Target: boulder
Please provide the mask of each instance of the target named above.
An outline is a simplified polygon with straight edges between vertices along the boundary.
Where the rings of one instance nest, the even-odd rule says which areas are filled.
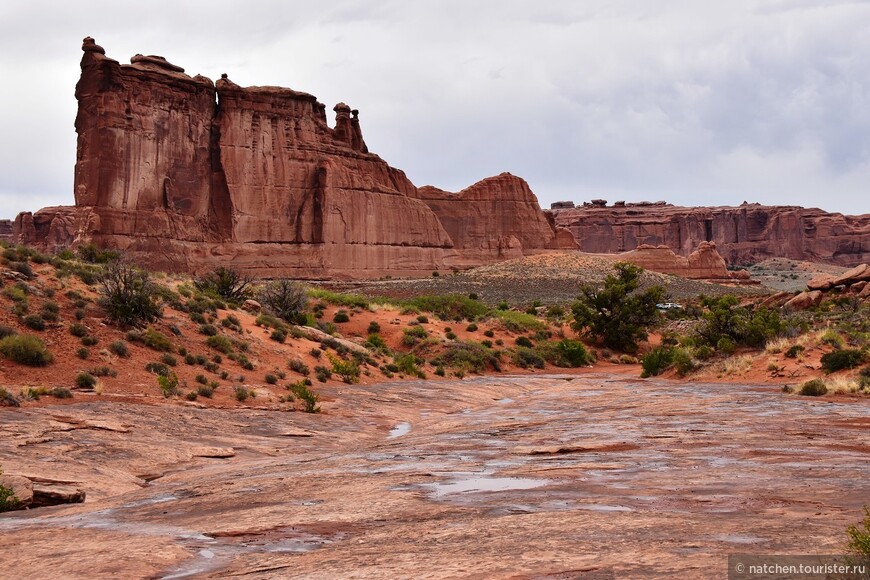
[[[832,283],[834,287],[842,285],[849,286],[857,282],[870,280],[870,265],[863,263],[845,272],[841,275],[833,279]]]
[[[834,283],[835,277],[827,274],[821,274],[814,277],[807,282],[807,288],[810,290],[817,290],[824,291],[829,290],[834,287]]]
[[[44,507],[63,504],[80,503],[84,502],[87,494],[82,490],[76,487],[69,485],[63,485],[39,483],[33,483],[33,499],[31,507]]]
[[[23,476],[10,474],[0,475],[0,485],[11,489],[15,495],[15,509],[23,509],[31,506],[33,499],[33,482],[28,478]]]
[[[870,298],[870,284],[867,284],[858,295],[860,299],[861,298]]]
[[[246,299],[241,306],[242,310],[244,310],[250,313],[259,313],[262,308],[261,304],[257,301],[252,299]]]
[[[797,295],[785,303],[783,307],[787,309],[798,311],[807,309],[812,307],[817,306],[821,303],[824,294],[818,290],[808,292],[802,292]]]

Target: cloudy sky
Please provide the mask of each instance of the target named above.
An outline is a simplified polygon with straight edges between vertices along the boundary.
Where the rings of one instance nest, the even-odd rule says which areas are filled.
[[[315,94],[330,107],[341,100],[361,110],[362,127],[369,148],[406,173],[418,185],[431,184],[454,191],[505,170],[527,179],[544,207],[557,200],[663,200],[686,205],[737,205],[744,201],[811,206],[847,213],[870,213],[870,0],[732,0],[725,2],[686,0],[446,0],[342,1],[250,0],[245,2],[176,0],[63,2],[30,0],[0,4],[0,218],[48,205],[72,204],[76,101],[73,97],[83,36],[94,36],[111,57],[126,63],[136,53],[162,55],[191,73],[217,78],[225,72],[240,85],[281,85]]]

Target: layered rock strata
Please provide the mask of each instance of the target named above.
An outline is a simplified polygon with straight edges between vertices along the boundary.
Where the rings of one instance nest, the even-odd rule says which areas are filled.
[[[401,172],[367,150],[357,112],[342,102],[334,107],[335,127],[328,126],[325,106],[312,95],[280,87],[240,87],[224,76],[215,83],[200,75],[192,77],[162,57],[136,55],[127,66],[109,58],[91,38],[84,39],[81,77],[76,87],[78,148],[74,183],[75,207],[56,207],[19,215],[13,229],[14,240],[53,248],[87,242],[124,251],[130,258],[154,268],[198,272],[227,262],[251,275],[348,278],[422,274],[459,265],[473,265],[553,246],[558,237],[525,182],[501,177],[470,187],[467,202],[456,204],[421,193]],[[486,205],[483,211],[473,209],[476,202]],[[475,220],[484,214],[488,221],[478,224]],[[454,215],[451,206],[467,213]],[[442,214],[451,227],[442,226]]]
[[[601,199],[571,209],[562,201],[550,211],[556,226],[570,230],[583,252],[616,253],[630,251],[642,245],[665,245],[681,255],[688,256],[702,242],[715,242],[718,251],[728,264],[746,264],[758,262],[771,257],[782,257],[851,266],[870,261],[870,214],[851,216],[792,206],[765,206],[747,203],[737,207],[679,207],[660,202],[631,204],[619,203],[610,207]]]
[[[726,262],[718,252],[716,244],[712,242],[701,242],[696,250],[687,257],[679,256],[668,247],[663,245],[659,246],[642,245],[634,250],[619,255],[620,260],[631,262],[645,269],[690,279],[707,280],[745,284],[752,283],[748,272],[744,270],[729,271]]]

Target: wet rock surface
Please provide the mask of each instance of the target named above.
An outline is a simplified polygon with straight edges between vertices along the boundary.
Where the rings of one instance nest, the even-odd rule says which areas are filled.
[[[842,549],[845,527],[859,519],[861,504],[870,494],[867,435],[870,424],[867,400],[819,400],[783,395],[773,386],[685,384],[590,373],[578,376],[490,377],[461,380],[337,387],[321,415],[102,402],[67,404],[60,422],[49,407],[0,411],[0,449],[6,470],[32,478],[56,478],[87,491],[86,503],[0,515],[0,547],[4,555],[3,573],[20,577],[193,577],[366,577],[457,576],[536,577],[549,575],[723,577],[728,553],[836,553]],[[204,448],[233,448],[233,457],[199,457],[193,451]],[[126,429],[98,428],[96,421],[109,421]]]

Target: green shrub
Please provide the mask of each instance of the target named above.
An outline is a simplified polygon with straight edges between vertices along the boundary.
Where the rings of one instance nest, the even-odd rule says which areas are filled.
[[[498,354],[481,343],[470,341],[457,341],[447,345],[442,352],[431,361],[433,365],[458,369],[468,372],[479,373],[486,371],[489,367],[498,372],[502,371]]]
[[[208,336],[216,336],[218,333],[218,328],[211,324],[205,324],[200,326],[198,330],[202,334]]]
[[[92,346],[96,345],[99,341],[97,337],[91,336],[85,336],[80,339],[82,344],[85,346]]]
[[[145,365],[145,370],[153,374],[161,376],[168,376],[170,372],[169,368],[166,364],[159,362],[150,362]]]
[[[161,356],[161,362],[169,366],[173,366],[173,367],[177,365],[177,359],[170,354],[166,353]]]
[[[109,344],[108,348],[111,352],[117,356],[124,358],[130,357],[129,350],[127,345],[124,341],[118,340]]]
[[[555,344],[557,356],[550,358],[544,355],[544,358],[556,366],[575,368],[589,364],[592,360],[584,344],[578,340],[566,339],[562,339]],[[539,344],[539,348],[538,352],[542,354],[540,348],[543,345]]]
[[[449,340],[456,340],[457,336],[454,332],[450,331],[449,331],[445,333],[445,338]]]
[[[251,395],[251,391],[245,387],[239,386],[234,386],[234,395],[237,401],[242,402],[246,401]]]
[[[288,363],[288,367],[293,371],[301,374],[304,376],[308,376],[310,372],[308,367],[302,360],[298,359],[291,359]]]
[[[83,360],[86,360],[89,356],[90,353],[88,348],[82,347],[78,349],[77,349],[76,353],[79,358]]]
[[[272,331],[270,335],[270,339],[277,342],[282,343],[286,342],[287,335],[287,331],[281,328],[277,328]]]
[[[0,512],[4,512],[14,510],[18,508],[20,502],[12,488],[4,485],[0,485]],[[2,469],[0,469],[0,475],[2,475]]]
[[[140,324],[152,322],[161,316],[162,311],[156,299],[158,293],[148,273],[130,265],[119,262],[114,262],[106,265],[102,280],[102,290],[103,297],[100,304],[105,308],[109,321],[122,326],[136,326]]]
[[[314,368],[315,376],[319,382],[325,382],[330,379],[332,375],[332,371],[326,367],[322,366],[315,366]]]
[[[321,350],[317,348],[312,348],[309,352],[314,358],[319,360],[322,354]]]
[[[589,285],[583,285],[579,299],[572,306],[574,320],[571,326],[576,332],[583,332],[609,348],[631,353],[637,350],[639,341],[645,340],[648,334],[648,328],[658,320],[659,316],[656,304],[661,302],[666,294],[661,286],[653,286],[643,291],[639,289],[642,269],[632,264],[621,262],[614,264],[615,273],[607,275],[602,290]]]
[[[517,333],[534,332],[548,329],[546,323],[534,316],[526,313],[508,310],[504,311],[499,310],[494,313],[495,317],[499,320],[506,331]]]
[[[730,354],[717,346],[724,337],[732,344],[748,346],[756,348],[763,347],[767,341],[782,334],[786,329],[786,325],[777,311],[762,307],[755,309],[738,305],[739,301],[733,294],[717,297],[702,297],[701,302],[706,310],[703,314],[704,323],[698,331],[699,337],[708,345],[717,347],[719,351]]]
[[[448,295],[428,295],[415,297],[405,302],[405,306],[421,312],[429,312],[443,320],[459,320],[466,319],[470,322],[487,314],[489,310],[485,304],[462,295],[450,294]]]
[[[532,349],[525,347],[519,346],[512,352],[512,362],[516,365],[522,368],[527,368],[531,367],[541,369],[545,368],[545,360],[536,352]]]
[[[35,277],[33,270],[29,263],[24,261],[20,262],[13,262],[9,264],[10,269],[22,274],[27,277],[31,279]]]
[[[683,377],[690,373],[696,369],[696,364],[689,351],[683,348],[675,348],[673,354],[673,365],[680,377]]]
[[[423,339],[427,338],[429,334],[423,327],[419,326],[412,327],[403,329],[403,333],[402,344],[409,347],[412,347],[416,345]]]
[[[91,374],[98,377],[104,377],[109,376],[113,377],[117,376],[117,371],[107,366],[93,368],[87,371]]]
[[[75,380],[75,384],[77,388],[84,389],[93,389],[96,385],[97,381],[96,377],[89,373],[85,372],[78,374]]]
[[[416,356],[411,353],[397,355],[394,359],[394,366],[397,370],[394,372],[400,372],[411,376],[415,376],[421,379],[426,379],[426,374],[418,365],[418,360]]]
[[[423,315],[419,315],[416,317],[416,321],[421,324],[424,324],[429,322],[429,320],[427,316]]]
[[[857,349],[839,349],[821,356],[821,362],[822,368],[826,373],[830,373],[845,369],[851,369],[860,366],[866,359],[866,353]]]
[[[15,334],[4,338],[0,342],[0,354],[12,361],[29,366],[45,366],[49,364],[53,361],[53,357],[43,342],[37,337],[25,334],[19,335]]]
[[[140,334],[140,339],[143,344],[157,351],[172,351],[173,347],[170,339],[158,331],[150,327]]]
[[[730,355],[734,353],[736,349],[736,345],[734,341],[729,337],[723,335],[716,343],[716,350],[725,355]]]
[[[62,387],[55,387],[48,391],[49,395],[55,398],[62,399],[66,399],[73,398],[73,394],[68,388]]]
[[[209,385],[205,385],[199,384],[196,390],[197,395],[206,398],[212,398],[215,390],[213,386]]]
[[[343,360],[331,355],[327,355],[332,365],[332,372],[340,376],[345,383],[350,384],[359,382],[360,372],[359,364],[354,359]]]
[[[804,351],[805,347],[801,345],[794,345],[785,351],[784,357],[793,359],[798,357],[798,355]]]
[[[824,382],[819,379],[813,379],[802,384],[799,391],[799,395],[810,396],[821,396],[826,394],[828,390]]]
[[[319,396],[309,389],[305,381],[300,381],[288,386],[288,387],[293,394],[303,402],[304,406],[304,411],[308,413],[317,413],[321,410],[317,404],[319,400]]]
[[[79,323],[75,323],[70,325],[68,330],[70,334],[76,337],[81,338],[88,334],[88,329],[83,324]]]
[[[277,384],[278,378],[276,375],[272,374],[266,374],[265,377],[265,382],[268,384],[272,385]]]
[[[7,337],[7,336],[11,336],[17,334],[17,332],[14,328],[4,325],[0,325],[0,340]]]
[[[476,332],[478,329],[478,325],[474,323],[470,323],[466,328],[466,332]]]
[[[870,507],[864,506],[864,520],[858,524],[849,526],[846,531],[848,538],[848,549],[860,559],[854,564],[862,564],[866,566],[870,564]]]
[[[533,342],[527,337],[523,336],[520,336],[515,339],[515,343],[517,346],[529,348],[533,348],[534,346]]]
[[[178,378],[174,372],[170,372],[165,375],[158,375],[157,378],[158,385],[164,397],[168,398],[179,395],[178,383],[179,384]]]
[[[333,317],[333,322],[338,323],[345,323],[350,320],[349,316],[347,312],[343,310],[338,310]]]
[[[661,346],[653,349],[641,358],[642,372],[641,377],[645,378],[652,376],[658,376],[673,365],[674,361],[674,349],[670,347],[662,347]]]
[[[41,315],[35,314],[24,316],[23,321],[24,325],[33,330],[41,331],[45,330],[46,326],[45,321]]]
[[[207,324],[207,319],[201,312],[193,311],[189,313],[189,317],[194,323],[201,324]]]
[[[227,338],[220,335],[210,336],[206,341],[207,346],[227,355],[232,354],[234,351],[231,341]]]
[[[494,333],[493,331],[488,329],[482,334],[488,338],[492,338],[494,337]]]
[[[376,334],[380,332],[381,331],[381,327],[379,323],[375,321],[371,321],[368,326],[367,331],[368,334]]]
[[[387,345],[383,338],[377,333],[373,333],[368,335],[366,343],[366,346],[371,349],[379,350],[383,351],[387,351],[388,349]]]

